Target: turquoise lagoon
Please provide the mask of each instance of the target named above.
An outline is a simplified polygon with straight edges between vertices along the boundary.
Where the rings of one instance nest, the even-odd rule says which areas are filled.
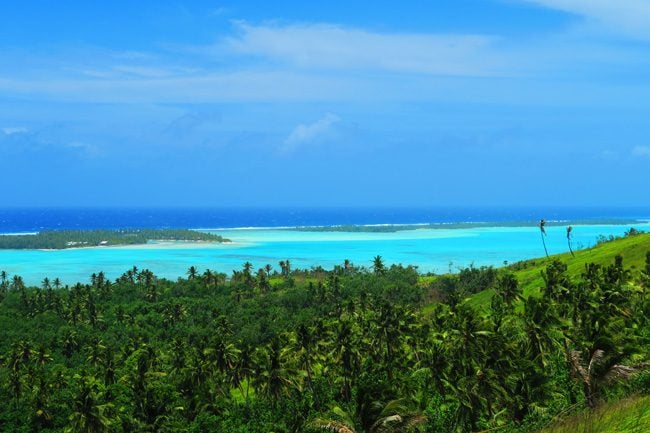
[[[241,268],[244,262],[249,261],[257,268],[270,264],[277,270],[279,261],[289,259],[294,269],[318,266],[329,269],[349,258],[357,266],[371,267],[373,256],[381,255],[387,264],[416,265],[421,272],[449,272],[472,264],[501,266],[505,261],[511,262],[545,255],[537,227],[500,227],[404,230],[391,233],[290,231],[278,229],[243,229],[207,230],[231,239],[233,243],[213,244],[165,242],[136,246],[105,247],[59,250],[0,250],[0,269],[11,275],[20,274],[28,284],[40,284],[44,277],[52,278],[59,277],[64,284],[89,281],[90,274],[102,271],[112,280],[133,266],[151,269],[156,275],[171,279],[184,276],[191,265],[197,267],[201,272],[207,268],[228,273]],[[577,225],[573,231],[573,249],[585,248],[595,244],[599,236],[621,236],[631,227],[626,225]],[[550,254],[568,252],[565,227],[547,227],[546,243]],[[650,230],[650,223],[634,224],[637,229]]]

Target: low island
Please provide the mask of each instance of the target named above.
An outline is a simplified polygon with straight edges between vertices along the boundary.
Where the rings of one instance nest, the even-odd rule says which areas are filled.
[[[0,235],[0,249],[62,249],[86,247],[125,245],[139,245],[153,241],[215,242],[220,243],[230,241],[218,235],[186,229],[131,229],[105,230],[58,230],[44,231],[34,234]]]
[[[327,232],[366,233],[394,233],[400,231],[404,231],[428,229],[459,229],[488,228],[496,226],[494,222],[469,222],[433,223],[409,224],[377,224],[359,225],[355,224],[343,225],[315,226],[301,226],[285,228],[281,230],[304,232]],[[625,219],[619,218],[595,218],[591,219],[578,219],[572,220],[550,221],[545,222],[547,227],[560,226],[587,225],[629,225],[643,223],[644,221],[629,218]],[[504,227],[537,227],[540,222],[531,220],[529,221],[507,221],[499,222],[497,226]]]

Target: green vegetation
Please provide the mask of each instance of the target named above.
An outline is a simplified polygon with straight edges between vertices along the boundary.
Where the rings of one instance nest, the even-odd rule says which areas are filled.
[[[650,397],[646,396],[645,397],[624,399],[620,401],[602,406],[592,411],[586,411],[570,417],[552,426],[541,431],[541,433],[644,433],[650,431]]]
[[[0,249],[60,249],[97,246],[145,244],[150,241],[190,241],[223,242],[229,241],[218,235],[184,229],[124,229],[122,230],[65,230],[45,231],[35,234],[13,235],[0,235]]]
[[[512,271],[519,281],[523,291],[524,296],[541,296],[542,288],[545,284],[544,278],[542,273],[552,261],[559,261],[567,266],[566,272],[571,276],[577,278],[583,273],[587,264],[594,263],[603,266],[613,262],[616,256],[620,255],[632,273],[634,278],[639,278],[644,267],[645,256],[650,247],[650,234],[632,231],[622,238],[601,238],[596,246],[575,252],[573,256],[569,253],[554,255],[547,259],[533,259],[515,263],[508,266],[508,270]],[[488,306],[494,293],[490,286],[482,286],[481,291],[472,297],[471,302],[474,306]]]
[[[89,283],[63,288],[57,279],[44,279],[41,287],[26,287],[19,276],[0,275],[0,430],[15,432],[308,432],[368,433],[391,432],[473,432],[486,430],[511,433],[540,430],[561,419],[577,430],[582,420],[595,419],[611,430],[616,428],[614,422],[633,421],[632,412],[645,423],[650,389],[649,360],[650,318],[650,234],[635,234],[571,255],[522,262],[503,269],[470,268],[452,276],[421,276],[415,268],[385,264],[380,255],[363,268],[346,261],[332,269],[294,269],[289,259],[255,270],[249,262],[230,276],[208,270],[188,269],[187,277],[172,281],[159,278],[146,269],[131,268],[115,281],[108,281],[101,272],[91,276]],[[622,415],[616,418],[605,403],[613,402]],[[616,424],[631,432],[636,424]],[[485,295],[486,305],[476,305],[476,299]],[[629,395],[641,396],[633,400],[620,400]]]

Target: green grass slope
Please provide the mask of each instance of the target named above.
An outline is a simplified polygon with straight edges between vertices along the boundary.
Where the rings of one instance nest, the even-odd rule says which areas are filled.
[[[616,255],[622,255],[624,266],[632,268],[635,273],[644,267],[646,253],[650,250],[650,233],[641,233],[633,236],[626,237],[603,243],[587,249],[575,251],[575,258],[569,253],[554,255],[547,258],[532,259],[509,266],[517,278],[523,290],[524,297],[531,295],[535,296],[540,293],[540,289],[544,284],[541,273],[551,261],[558,259],[567,265],[569,275],[577,277],[583,272],[587,263],[595,263],[603,265],[612,264]],[[493,290],[486,290],[472,296],[470,301],[474,306],[488,305],[493,294]]]
[[[566,418],[540,431],[539,433],[645,433],[650,432],[650,396],[628,398],[601,406],[594,410],[580,413]]]

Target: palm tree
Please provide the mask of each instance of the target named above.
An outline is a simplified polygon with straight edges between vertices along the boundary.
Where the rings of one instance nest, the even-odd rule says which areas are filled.
[[[358,371],[361,355],[357,346],[357,342],[355,337],[353,324],[348,320],[341,320],[338,325],[333,343],[335,348],[333,354],[334,359],[341,369],[342,382],[341,393],[344,401],[349,402],[351,397],[353,379]]]
[[[214,364],[217,369],[222,373],[226,373],[236,365],[238,355],[238,351],[234,344],[229,341],[224,334],[218,333],[215,337],[211,344],[211,347],[205,350],[204,352],[207,356]]]
[[[622,355],[611,355],[601,349],[596,349],[591,352],[574,350],[568,351],[567,355],[573,375],[582,383],[584,395],[587,403],[590,408],[595,407],[600,394],[600,390],[603,385],[628,379],[636,373],[648,367],[648,363],[641,363],[629,366],[617,364]]]
[[[373,406],[378,413],[374,421],[368,429],[368,433],[405,433],[418,431],[422,425],[426,422],[426,418],[422,413],[410,409],[406,398],[390,401],[383,405],[379,402],[375,402]],[[357,430],[352,416],[336,405],[331,411],[333,416],[328,418],[316,418],[308,424],[313,428],[334,433],[354,433],[361,432],[362,428]]]
[[[138,277],[143,283],[145,287],[148,287],[155,283],[156,278],[152,271],[146,269],[142,271],[141,271]]]
[[[165,318],[164,319],[164,323],[169,323],[173,327],[184,318],[187,314],[187,310],[183,304],[178,302],[176,302],[167,306],[164,311]]]
[[[301,324],[295,334],[295,337],[292,343],[298,359],[300,367],[305,371],[307,378],[307,385],[310,389],[313,395],[317,408],[319,405],[319,399],[313,385],[313,365],[317,360],[317,349],[318,341],[315,337],[313,329],[303,324]]]
[[[198,272],[195,266],[191,266],[188,270],[187,272],[188,278],[189,280],[193,280],[197,276]]]
[[[293,388],[298,388],[295,378],[294,372],[290,369],[286,359],[286,354],[281,345],[279,337],[274,337],[270,344],[258,351],[258,356],[256,360],[256,366],[254,369],[255,377],[253,378],[256,389],[259,393],[270,398],[273,404],[277,403],[283,395]]]
[[[568,226],[566,229],[566,235],[569,249],[572,256],[573,257],[575,257],[575,255],[572,249],[571,240],[572,230],[573,230],[572,226]]]
[[[557,345],[557,340],[553,334],[553,329],[561,323],[553,307],[553,303],[548,297],[538,298],[531,296],[525,299],[523,322],[531,353],[534,359],[539,361],[542,367],[546,364],[545,357],[550,350]]]
[[[61,339],[60,345],[63,347],[63,353],[66,358],[70,358],[76,352],[79,347],[79,343],[77,337],[77,333],[73,330],[67,332]]]
[[[105,272],[101,271],[97,274],[97,285],[98,287],[102,287],[106,282]]]
[[[522,290],[519,286],[518,280],[513,274],[508,272],[509,273],[505,273],[498,279],[496,287],[496,292],[503,300],[505,304],[510,308],[514,302],[520,299],[522,294]]]
[[[244,278],[244,281],[247,287],[247,288],[251,289],[253,284],[253,280],[252,273],[253,266],[252,263],[248,261],[244,263],[243,268],[242,274]]]
[[[286,271],[287,273],[287,277],[289,277],[291,273],[291,263],[289,259],[288,258],[285,262]]]
[[[385,267],[381,256],[379,255],[378,255],[373,258],[373,269],[375,274],[377,275],[381,275],[385,272]]]
[[[18,275],[14,275],[12,279],[11,287],[13,291],[23,290],[25,287],[25,285],[22,277]]]
[[[46,380],[41,376],[38,381],[38,384],[35,388],[35,395],[33,401],[33,407],[32,424],[36,432],[47,428],[52,427],[52,415],[48,406],[48,398],[50,394]]]
[[[545,284],[542,288],[543,295],[549,299],[558,300],[564,299],[571,291],[573,285],[567,274],[567,265],[556,259],[547,265],[546,269],[541,272],[542,278]]]
[[[37,365],[41,366],[42,367],[53,359],[51,355],[48,353],[44,344],[41,344],[38,348],[35,353],[35,358]]]
[[[530,346],[525,342],[519,345],[514,361],[516,365],[511,375],[508,379],[508,395],[507,404],[510,408],[513,419],[518,423],[524,420],[525,416],[537,409],[542,409],[545,402],[552,397],[554,388],[550,380],[550,375],[546,370],[535,363],[535,359],[531,359]]]
[[[104,385],[92,376],[82,377],[76,374],[74,379],[77,379],[77,391],[72,404],[73,413],[69,418],[72,425],[65,431],[73,433],[99,433],[107,431],[110,424],[110,421],[105,414],[106,409],[111,405],[102,402],[104,395]]]
[[[645,264],[644,268],[642,272],[642,287],[647,290],[648,289],[650,289],[650,252],[649,250],[646,254],[645,260]],[[643,293],[643,299],[645,299],[645,291]]]
[[[8,285],[6,278],[7,278],[7,275],[5,271],[0,271],[0,303],[3,299],[6,293]]]
[[[281,273],[286,280],[290,277],[291,269],[291,264],[289,260],[288,259],[285,261],[281,261],[280,260],[279,265],[281,269]]]
[[[100,338],[96,337],[90,343],[87,349],[88,355],[86,359],[88,363],[96,367],[97,367],[103,364],[106,347],[103,342]]]
[[[442,397],[445,393],[445,383],[448,378],[447,372],[449,364],[445,347],[439,342],[426,339],[419,353],[416,353],[418,360],[417,365],[418,369],[413,374],[414,377],[423,377],[423,385],[420,389],[420,400],[419,407],[426,407],[429,400],[433,394],[432,386]]]
[[[213,279],[213,274],[211,270],[210,269],[206,269],[203,274],[203,278],[205,282],[208,287],[212,285]]]
[[[451,389],[453,397],[459,401],[457,416],[459,423],[472,431],[476,430],[481,413],[485,407],[488,411],[492,413],[492,401],[505,394],[500,381],[503,371],[497,374],[498,370],[503,365],[491,366],[501,358],[505,362],[508,358],[503,351],[504,347],[503,340],[498,334],[494,332],[490,322],[479,315],[475,309],[467,304],[462,303],[457,307],[455,315],[446,323],[449,330],[444,337],[448,350],[448,357],[455,367],[449,371],[448,385]]]
[[[14,408],[18,408],[23,391],[23,376],[20,370],[19,363],[15,363],[10,370],[9,385],[10,392],[13,398]]]
[[[541,219],[539,223],[540,233],[542,240],[546,256],[548,258],[549,255],[548,254],[547,248],[545,242],[546,231],[545,230],[546,221],[543,219]]]
[[[262,268],[260,268],[257,273],[257,277],[258,285],[259,288],[262,293],[269,291],[270,287],[268,276],[267,272]]]
[[[377,319],[377,340],[385,349],[383,363],[386,369],[388,379],[391,381],[393,376],[393,363],[398,354],[401,342],[400,337],[405,334],[402,332],[404,327],[402,321],[405,317],[405,312],[398,308],[394,307],[392,303],[385,301],[379,309],[379,316]]]

